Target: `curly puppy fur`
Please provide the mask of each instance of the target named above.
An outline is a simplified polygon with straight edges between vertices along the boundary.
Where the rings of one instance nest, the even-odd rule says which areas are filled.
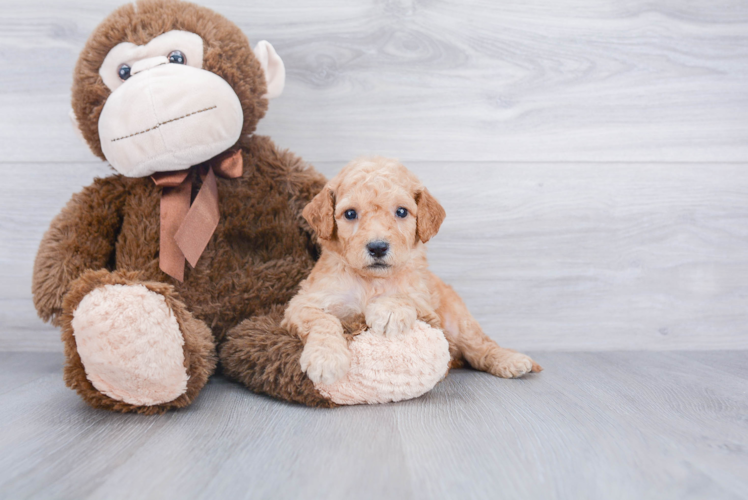
[[[321,257],[308,279],[302,282],[300,293],[290,301],[282,324],[298,335],[305,345],[299,362],[313,382],[331,383],[344,375],[349,367],[350,357],[341,321],[364,313],[367,326],[375,333],[393,337],[409,330],[417,318],[444,330],[454,361],[463,359],[475,368],[502,377],[517,377],[542,368],[526,356],[500,347],[484,333],[456,292],[428,270],[425,243],[436,234],[445,216],[443,208],[414,175],[396,161],[378,157],[353,161],[331,180],[302,213],[317,233],[323,248]]]
[[[40,317],[62,327],[68,362],[64,379],[93,407],[153,414],[191,402],[214,367],[213,349],[186,341],[185,357],[194,373],[190,388],[184,396],[168,404],[148,407],[132,407],[99,394],[87,380],[76,348],[69,317],[86,292],[110,280],[128,280],[163,294],[179,319],[186,337],[207,325],[216,344],[223,342],[227,332],[248,318],[267,329],[254,331],[253,341],[264,348],[278,338],[277,329],[260,317],[274,306],[284,306],[297,291],[298,283],[308,275],[319,253],[312,231],[300,212],[324,186],[325,178],[290,152],[278,149],[268,137],[250,136],[267,109],[266,86],[263,72],[244,34],[226,18],[206,8],[174,0],[145,0],[122,6],[101,23],[88,40],[75,69],[72,102],[79,127],[93,152],[103,159],[98,133],[98,118],[110,93],[97,72],[109,50],[121,42],[143,43],[170,30],[186,30],[202,36],[204,43],[203,67],[226,80],[241,100],[244,116],[241,138],[233,148],[241,152],[245,171],[240,179],[218,179],[220,222],[195,268],[187,268],[181,284],[159,270],[160,188],[149,178],[127,178],[117,174],[98,180],[74,196],[53,222],[44,236],[35,261],[32,287],[35,306]],[[226,360],[227,372],[242,380],[249,380],[266,372],[264,364],[245,365],[231,357]],[[303,384],[309,400],[319,397],[309,384]],[[283,399],[295,389],[280,388],[275,395]],[[202,184],[198,176],[193,181],[193,199]]]

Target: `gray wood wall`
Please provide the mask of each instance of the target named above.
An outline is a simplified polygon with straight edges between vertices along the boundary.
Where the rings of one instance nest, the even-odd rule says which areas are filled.
[[[331,175],[356,155],[379,154],[397,157],[415,171],[444,204],[448,215],[442,231],[429,245],[433,269],[456,287],[488,332],[503,345],[531,350],[684,349],[748,348],[748,2],[729,0],[372,1],[208,0],[202,2],[237,22],[253,42],[269,39],[286,63],[288,78],[285,94],[273,102],[259,130]],[[0,350],[59,350],[58,332],[37,320],[30,298],[31,267],[38,243],[49,222],[73,193],[108,171],[73,134],[67,119],[72,68],[89,33],[120,0],[5,0],[0,3],[0,143]]]

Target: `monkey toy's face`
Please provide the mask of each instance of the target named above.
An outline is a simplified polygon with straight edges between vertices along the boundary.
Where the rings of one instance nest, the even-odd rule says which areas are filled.
[[[83,136],[96,154],[107,159],[118,172],[129,177],[143,177],[158,172],[181,170],[208,160],[232,147],[243,134],[251,133],[267,107],[266,98],[274,97],[282,91],[285,76],[283,63],[268,42],[260,42],[253,52],[241,31],[220,15],[194,5],[174,0],[146,0],[121,8],[110,16],[90,38],[76,69],[73,97],[74,117]]]
[[[102,81],[112,91],[99,117],[99,135],[103,154],[118,171],[128,176],[140,177],[152,173],[186,168],[206,160],[228,149],[239,139],[244,120],[240,101],[233,89],[223,78],[208,70],[203,69],[203,39],[197,34],[179,30],[172,30],[154,38],[144,46],[124,41],[110,50],[99,70]]]

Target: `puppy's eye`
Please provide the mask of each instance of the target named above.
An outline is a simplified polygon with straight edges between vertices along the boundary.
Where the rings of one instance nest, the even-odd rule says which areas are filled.
[[[125,64],[121,64],[118,69],[118,74],[121,80],[127,80],[130,76],[131,69],[129,65]]]
[[[406,218],[408,215],[408,211],[407,209],[403,207],[399,207],[396,211],[396,213],[397,217],[402,218]]]
[[[181,51],[177,50],[175,50],[170,53],[168,57],[170,63],[180,64],[184,64],[186,63],[186,59],[184,55]]]
[[[349,209],[344,212],[345,219],[352,220],[356,219],[357,215],[357,213],[356,211],[352,209]]]

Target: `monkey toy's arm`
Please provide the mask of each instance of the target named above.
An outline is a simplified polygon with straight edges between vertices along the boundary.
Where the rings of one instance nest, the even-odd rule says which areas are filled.
[[[96,179],[93,184],[76,194],[72,198],[52,222],[41,242],[34,265],[32,288],[34,304],[40,317],[58,326],[62,310],[63,298],[71,282],[75,280],[86,270],[95,270],[107,267],[113,254],[116,239],[121,223],[126,191],[122,176],[116,175],[102,179]]]
[[[322,189],[327,181],[325,177],[299,157],[287,150],[280,149],[270,138],[263,136],[251,136],[243,145],[257,161],[256,167],[263,175],[273,178],[286,189],[289,196],[289,205],[295,215],[300,229],[309,241],[309,250],[315,260],[319,257],[319,250],[311,228],[302,215],[302,211],[306,206]]]
[[[299,238],[305,238],[309,257],[302,259],[288,272],[288,276],[296,276],[299,280],[288,280],[287,299],[282,303],[275,304],[267,313],[248,318],[227,332],[225,339],[219,347],[219,354],[224,374],[244,384],[252,391],[266,394],[281,399],[319,407],[332,407],[334,403],[320,394],[301,368],[301,356],[305,345],[297,335],[280,326],[287,303],[296,291],[296,285],[311,271],[314,260],[319,257],[319,249],[310,226],[302,216],[303,209],[323,187],[326,182],[325,177],[292,153],[278,149],[268,137],[254,136],[245,144],[250,157],[258,159],[255,168],[262,170],[262,174],[274,178],[287,192],[290,207],[298,222]]]

